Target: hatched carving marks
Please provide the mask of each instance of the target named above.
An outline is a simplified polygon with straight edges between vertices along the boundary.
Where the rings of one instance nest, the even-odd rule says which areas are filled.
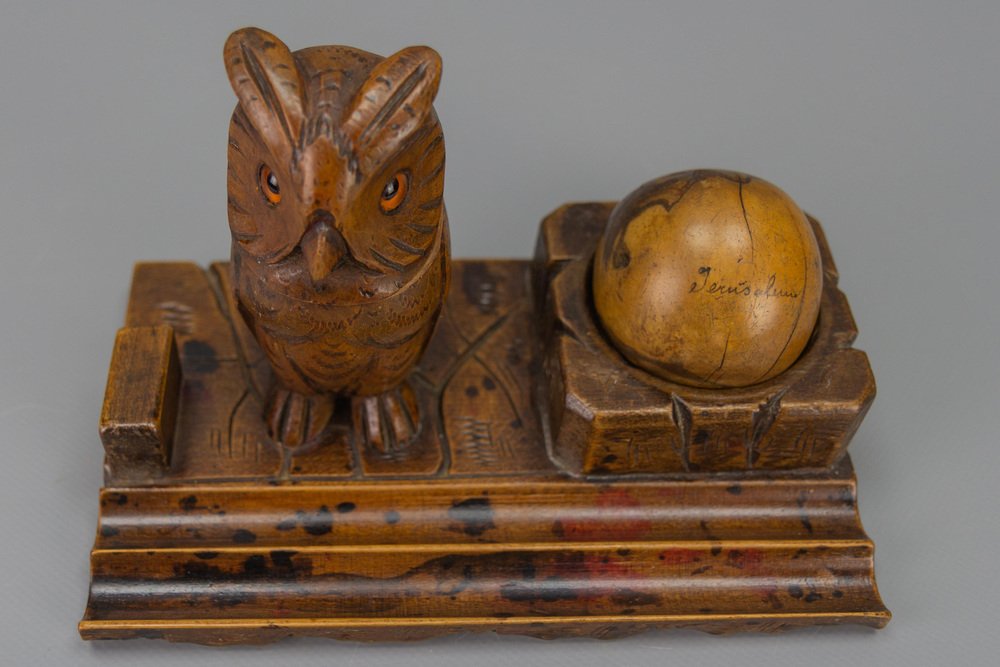
[[[551,472],[555,469],[547,455],[531,389],[536,360],[533,312],[527,293],[528,261],[455,261],[451,291],[434,336],[411,378],[424,422],[409,459],[372,461],[352,442],[350,413],[337,415],[343,428],[332,443],[310,452],[284,451],[266,436],[260,406],[271,379],[266,360],[237,313],[227,264],[215,264],[208,271],[189,263],[141,264],[135,272],[127,326],[167,322],[179,336],[183,382],[169,479],[310,478],[417,478],[429,476],[485,476]]]
[[[435,338],[421,363],[420,376],[435,392],[441,440],[449,459],[448,473],[464,475],[493,475],[552,469],[546,454],[538,418],[533,410],[530,390],[534,353],[528,341],[534,327],[526,297],[526,265],[522,262],[495,262],[457,262],[454,268],[453,288]]]
[[[157,308],[160,314],[160,319],[163,323],[172,327],[176,332],[189,335],[195,332],[193,309],[188,305],[175,301],[165,301],[157,304]]]

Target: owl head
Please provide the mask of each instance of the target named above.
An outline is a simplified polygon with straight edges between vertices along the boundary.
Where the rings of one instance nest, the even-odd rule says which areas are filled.
[[[443,203],[444,146],[442,131],[432,105],[441,77],[441,57],[430,47],[412,46],[386,58],[344,46],[315,47],[292,52],[275,35],[252,27],[233,32],[225,44],[224,55],[228,76],[239,101],[230,124],[228,198],[230,229],[236,246],[260,264],[295,266],[317,286],[327,281],[360,275],[376,282],[382,277],[396,281],[424,263],[437,245],[445,225]]]

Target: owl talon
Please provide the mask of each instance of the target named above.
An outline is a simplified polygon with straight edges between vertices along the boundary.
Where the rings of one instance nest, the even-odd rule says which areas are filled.
[[[334,410],[334,397],[327,395],[306,396],[277,386],[269,396],[264,415],[269,435],[283,446],[292,449],[318,446],[326,442],[330,423]]]
[[[414,393],[407,383],[399,387],[375,396],[365,396],[352,398],[355,431],[362,439],[366,446],[388,457],[398,456],[412,444],[420,430],[420,419],[419,410]]]

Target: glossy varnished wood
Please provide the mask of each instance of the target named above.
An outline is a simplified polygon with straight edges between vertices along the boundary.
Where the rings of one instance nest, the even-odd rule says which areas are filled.
[[[822,263],[815,237],[804,213],[788,195],[763,179],[739,172],[704,169],[675,173],[649,181],[629,194],[614,208],[593,257],[592,299],[604,331],[627,360],[656,376],[683,385],[720,389],[753,385],[778,376],[797,360],[814,332],[822,291]]]
[[[443,201],[445,151],[442,129],[432,105],[441,77],[441,58],[429,47],[409,47],[386,58],[347,46],[317,46],[292,52],[278,37],[255,27],[235,31],[226,42],[223,60],[238,102],[230,124],[228,159],[228,207],[232,246],[232,289],[241,314],[272,368],[273,378],[260,408],[270,435],[290,447],[314,448],[335,442],[341,434],[334,417],[339,399],[350,399],[353,430],[386,457],[409,455],[426,418],[406,379],[425,348],[439,316],[449,280],[449,229]],[[441,463],[430,458],[426,462],[431,469]]]
[[[147,482],[162,475],[169,465],[175,427],[180,383],[180,366],[172,328],[166,324],[156,326],[123,328],[117,334],[99,427],[101,441],[104,446],[106,478]]]
[[[88,638],[155,637],[211,643],[267,641],[294,634],[369,639],[419,638],[452,631],[493,629],[543,635],[580,633],[611,638],[650,627],[692,626],[714,631],[776,629],[809,623],[861,623],[877,627],[889,620],[872,581],[872,546],[857,521],[853,473],[845,464],[825,479],[592,483],[568,479],[541,479],[307,484],[275,487],[226,485],[107,490],[102,496],[101,534],[93,552],[91,599],[80,631]]]
[[[205,268],[185,262],[137,264],[125,322],[116,340],[100,427],[106,462],[87,610],[78,630],[87,639],[147,637],[214,644],[267,642],[295,634],[369,640],[417,639],[450,632],[489,630],[535,635],[617,637],[653,627],[693,627],[716,633],[850,622],[880,628],[890,619],[874,584],[873,545],[860,526],[854,475],[845,449],[875,395],[866,355],[851,347],[857,332],[821,229],[772,185],[729,172],[689,172],[649,183],[622,202],[565,205],[543,221],[534,260],[450,261],[448,220],[444,206],[444,135],[433,106],[441,75],[441,58],[430,47],[409,47],[385,57],[342,45],[292,50],[268,31],[244,27],[226,40],[223,62],[238,103],[230,121],[227,188],[232,261]],[[666,303],[664,295],[704,276],[688,293],[726,291],[707,281],[711,271],[761,293],[750,301]],[[697,252],[687,252],[693,228],[702,240]]]
[[[270,437],[260,414],[271,379],[271,366],[237,314],[228,263],[217,263],[207,271],[191,263],[141,263],[135,269],[125,331],[163,325],[172,327],[183,379],[172,387],[179,411],[170,463],[157,473],[156,484],[243,480],[270,482],[391,477],[400,478],[482,475],[554,474],[557,469],[547,456],[540,420],[530,396],[538,361],[532,339],[532,310],[527,297],[528,262],[519,261],[457,261],[450,299],[424,357],[409,376],[427,420],[414,442],[404,450],[387,453],[352,433],[348,402],[341,403],[337,427],[330,442],[322,447],[290,447]],[[142,477],[134,473],[109,477],[111,486]],[[131,366],[112,367],[112,378],[123,377]],[[107,418],[130,419],[127,412]],[[109,392],[119,385],[109,381]]]
[[[263,642],[303,635],[372,640],[416,639],[457,631],[495,630],[547,637],[578,635],[617,637],[653,627],[693,627],[713,632],[784,629],[801,625],[855,623],[879,627],[890,618],[874,587],[873,548],[858,519],[853,471],[846,456],[824,470],[703,472],[595,471],[579,477],[551,459],[548,406],[540,410],[538,396],[549,396],[543,343],[562,325],[539,317],[533,294],[553,294],[544,286],[571,266],[575,243],[600,232],[607,206],[596,204],[567,208],[561,224],[577,226],[575,234],[553,234],[549,221],[541,236],[553,263],[514,261],[459,261],[438,329],[409,379],[430,420],[407,454],[390,457],[354,437],[343,405],[337,438],[327,447],[299,450],[272,440],[259,416],[271,369],[235,311],[228,265],[140,264],[135,273],[125,330],[170,325],[180,368],[173,453],[155,476],[113,469],[101,494],[100,524],[92,556],[92,590],[80,632],[86,638],[153,637],[207,643]],[[128,368],[112,368],[111,378],[125,375]]]
[[[875,382],[866,354],[852,346],[858,332],[846,298],[838,287],[838,273],[820,224],[809,218],[822,260],[824,277],[820,314],[809,345],[791,368],[771,379],[744,388],[706,389],[664,380],[629,363],[607,337],[595,314],[589,291],[592,257],[615,203],[567,204],[543,220],[535,263],[536,305],[541,325],[544,370],[539,377],[554,458],[567,470],[581,474],[672,473],[701,473],[731,471],[826,470],[845,455],[847,446],[875,398]]]

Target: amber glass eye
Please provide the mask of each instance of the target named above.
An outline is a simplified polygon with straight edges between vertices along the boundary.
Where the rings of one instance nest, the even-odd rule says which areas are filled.
[[[380,205],[381,209],[386,213],[390,213],[398,209],[405,199],[407,194],[408,186],[408,175],[404,172],[398,172],[387,182],[381,194]]]
[[[259,186],[260,190],[267,202],[273,205],[277,205],[281,200],[281,195],[279,183],[276,176],[267,165],[261,165],[259,172]]]

